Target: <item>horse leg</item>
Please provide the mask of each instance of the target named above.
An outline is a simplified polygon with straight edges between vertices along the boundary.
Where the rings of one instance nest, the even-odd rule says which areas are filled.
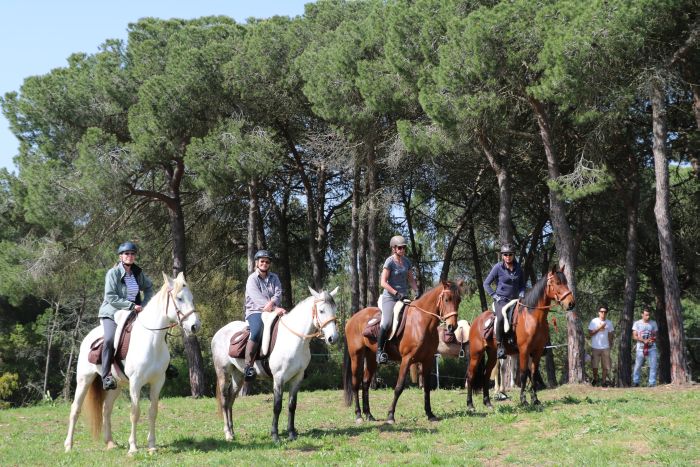
[[[215,363],[216,381],[218,403],[224,419],[224,432],[226,441],[231,441],[234,437],[234,433],[232,423],[232,402],[231,392],[232,386],[231,377],[225,369],[220,367]]]
[[[470,413],[475,411],[472,395],[475,379],[478,368],[479,363],[482,357],[482,353],[474,351],[475,352],[470,352],[470,358],[467,373],[467,409]]]
[[[519,354],[519,362],[520,368],[519,367],[520,386],[521,389],[520,394],[520,403],[525,406],[528,405],[525,394],[525,389],[527,381],[528,367],[528,356],[527,349],[521,347]]]
[[[355,422],[358,424],[362,423],[362,413],[360,407],[359,399],[360,383],[362,380],[362,373],[360,364],[363,360],[363,356],[362,353],[350,355],[351,361],[351,381],[354,405],[355,407]]]
[[[71,406],[67,436],[64,442],[65,452],[68,452],[72,449],[75,426],[82,407],[83,402],[90,386],[96,375],[95,373],[88,375],[84,375],[78,378],[74,399],[74,400]]]
[[[539,405],[541,404],[537,396],[535,380],[535,374],[536,374],[541,356],[541,353],[533,355],[530,369],[532,393],[531,398],[533,405]]]
[[[111,391],[106,391],[105,398],[103,405],[103,429],[104,441],[108,450],[117,447],[117,446],[113,439],[111,425],[111,417],[115,401],[120,394],[120,390],[109,390]]]
[[[362,396],[363,414],[368,421],[376,421],[376,420],[371,413],[369,399],[369,393],[371,381],[377,369],[377,364],[375,358],[365,358],[365,367],[362,384]]]
[[[274,442],[279,443],[280,439],[278,433],[278,422],[281,411],[282,405],[283,388],[284,382],[279,380],[278,378],[274,378],[273,389],[274,400],[273,405],[273,418],[271,430],[271,435]]]
[[[431,407],[431,403],[430,392],[432,389],[432,383],[431,376],[432,366],[425,363],[421,364],[423,382],[424,400],[424,407],[426,415],[431,422],[438,421],[438,419],[433,413]]]
[[[387,423],[392,424],[395,422],[394,417],[395,409],[399,398],[403,391],[405,385],[405,381],[410,363],[410,356],[404,356],[401,362],[396,385],[394,391],[394,397],[388,413]],[[429,419],[434,417],[430,409],[430,397],[429,393],[430,389],[430,384],[424,384],[424,395],[426,403],[425,408],[426,413]],[[428,368],[430,365],[424,362],[423,367],[423,372],[425,375],[426,368],[428,372],[433,368]]]
[[[140,416],[140,409],[139,404],[141,385],[136,385],[133,380],[130,386],[131,409],[130,413],[131,429],[129,440],[129,449],[128,454],[133,455],[138,451],[136,441],[136,429]]]
[[[288,439],[292,441],[297,439],[298,434],[295,428],[295,412],[297,404],[297,395],[303,379],[304,372],[302,371],[290,380],[289,391],[290,392],[288,408]]]
[[[163,374],[158,380],[151,383],[149,394],[150,398],[149,417],[148,447],[149,453],[156,453],[156,445],[155,428],[158,411],[158,405],[159,395],[165,380],[165,375]]]
[[[490,381],[490,377],[497,362],[496,354],[493,350],[489,349],[486,353],[487,357],[486,367],[484,373],[484,384],[482,389],[483,399],[483,404],[488,408],[492,409],[493,407],[490,401],[489,390]]]

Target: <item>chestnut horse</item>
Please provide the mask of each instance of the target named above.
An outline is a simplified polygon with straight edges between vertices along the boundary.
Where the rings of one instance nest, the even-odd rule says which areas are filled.
[[[506,354],[519,354],[520,403],[526,406],[525,386],[529,375],[534,382],[534,375],[539,366],[539,362],[549,338],[549,328],[547,317],[553,298],[567,311],[575,307],[575,299],[568,287],[563,271],[557,271],[556,264],[547,275],[541,278],[525,296],[515,306],[512,316],[517,317],[514,331],[516,344],[505,343]],[[467,375],[468,388],[467,405],[469,410],[474,410],[472,398],[472,390],[483,389],[483,402],[486,407],[492,407],[489,397],[488,379],[496,363],[496,343],[494,335],[486,341],[483,331],[487,321],[495,319],[492,311],[487,310],[474,319],[470,331],[470,360]],[[532,403],[536,405],[540,403],[537,397],[535,385],[532,383]],[[482,360],[484,352],[488,356],[485,366]]]
[[[405,307],[406,321],[402,335],[387,342],[385,349],[390,359],[401,362],[394,393],[394,398],[388,413],[387,423],[393,424],[396,405],[403,390],[410,365],[417,362],[422,364],[423,377],[427,382],[433,367],[434,357],[438,347],[438,325],[445,321],[449,332],[453,332],[457,325],[458,308],[461,298],[460,288],[463,282],[455,284],[445,280],[438,286],[428,291]],[[361,423],[363,413],[367,420],[375,421],[370,411],[369,398],[369,385],[377,369],[376,357],[377,345],[376,341],[363,336],[363,332],[369,320],[381,311],[376,307],[368,307],[357,312],[347,322],[345,328],[346,343],[351,365],[351,388],[346,378],[344,383],[345,401],[348,407],[354,397],[356,422]],[[423,387],[425,412],[430,421],[437,420],[431,409],[430,396],[431,385],[427,384]],[[360,381],[362,381],[363,401],[363,409],[360,413],[359,396]]]

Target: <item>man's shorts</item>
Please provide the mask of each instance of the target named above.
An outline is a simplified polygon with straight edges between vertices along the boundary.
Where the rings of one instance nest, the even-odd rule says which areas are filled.
[[[609,371],[612,365],[611,358],[611,351],[608,347],[608,349],[592,349],[592,359],[591,361],[593,370],[599,368],[599,362],[603,361],[602,362],[602,366],[604,370]]]

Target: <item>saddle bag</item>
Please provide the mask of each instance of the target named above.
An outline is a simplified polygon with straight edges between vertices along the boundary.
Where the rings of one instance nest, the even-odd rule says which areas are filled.
[[[229,348],[229,356],[232,358],[245,358],[245,351],[246,347],[250,334],[250,327],[246,327],[232,335]]]
[[[381,313],[377,313],[370,319],[369,319],[363,331],[363,336],[369,339],[378,340],[380,329]]]

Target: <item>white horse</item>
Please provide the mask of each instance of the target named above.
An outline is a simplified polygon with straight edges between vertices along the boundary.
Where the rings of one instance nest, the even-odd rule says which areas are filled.
[[[131,400],[131,433],[129,439],[129,455],[137,453],[136,428],[140,416],[139,401],[141,389],[145,384],[150,384],[150,398],[148,442],[149,452],[156,451],[155,430],[159,394],[165,380],[165,372],[169,362],[169,351],[165,339],[167,330],[179,324],[186,334],[194,333],[201,327],[200,320],[195,310],[192,294],[185,281],[182,272],[174,280],[163,274],[165,283],[138,315],[133,326],[128,354],[124,362],[124,373],[114,364],[112,369],[119,386],[128,386]],[[67,453],[72,447],[75,425],[83,403],[87,395],[86,406],[93,434],[96,438],[102,430],[108,450],[117,447],[112,438],[111,417],[114,403],[121,391],[117,390],[103,391],[100,377],[101,365],[89,363],[88,358],[91,344],[103,334],[102,326],[98,326],[90,331],[81,344],[76,373],[77,385],[69,420],[68,434],[64,444]],[[114,319],[119,323],[129,312],[118,312]]]
[[[274,395],[273,418],[271,433],[273,440],[279,442],[278,421],[282,405],[283,385],[289,381],[288,428],[288,438],[293,441],[298,435],[294,425],[297,394],[311,357],[309,344],[311,338],[323,336],[328,345],[336,343],[339,339],[335,321],[336,305],[332,297],[337,293],[338,288],[329,293],[323,291],[317,292],[309,288],[312,295],[301,302],[287,314],[281,317],[276,342],[272,352],[268,357],[269,367],[272,374]],[[224,431],[226,440],[232,440],[234,436],[232,414],[232,407],[242,385],[244,377],[245,359],[232,359],[228,354],[231,336],[247,326],[246,321],[234,321],[221,328],[212,338],[211,347],[215,370],[217,375],[217,401],[224,418]],[[268,376],[260,360],[255,362],[255,367],[258,375]]]

